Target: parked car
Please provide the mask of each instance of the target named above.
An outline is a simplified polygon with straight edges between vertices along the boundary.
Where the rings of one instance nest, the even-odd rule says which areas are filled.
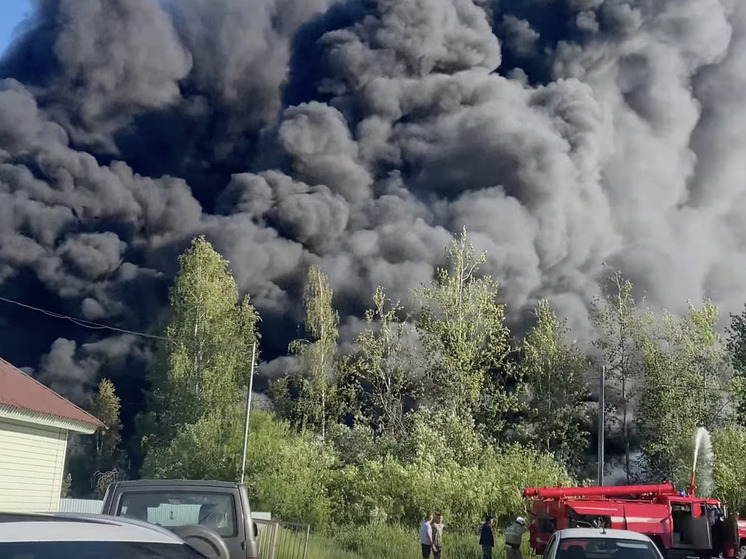
[[[183,531],[183,539],[175,532],[135,520],[99,515],[67,513],[49,513],[27,514],[0,513],[0,559],[228,559],[228,550],[220,536],[204,527],[190,528]]]
[[[258,559],[257,533],[256,526],[252,519],[247,489],[244,485],[233,482],[202,480],[132,480],[112,483],[106,492],[101,512],[106,515],[123,516],[144,521],[173,530],[177,528],[184,529],[189,526],[206,526],[218,533],[227,545],[230,559]]]
[[[543,559],[663,559],[659,549],[649,537],[640,533],[624,530],[596,528],[572,528],[556,531],[550,539],[543,555]]]

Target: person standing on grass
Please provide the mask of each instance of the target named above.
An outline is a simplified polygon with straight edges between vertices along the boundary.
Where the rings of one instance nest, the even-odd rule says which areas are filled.
[[[481,529],[479,542],[483,552],[483,559],[492,559],[492,550],[494,546],[494,536],[492,528],[493,520],[491,516],[487,515]]]
[[[435,559],[440,559],[442,547],[443,519],[443,515],[440,513],[435,514],[435,520],[432,524],[432,535],[433,547],[432,545],[433,557]]]
[[[518,517],[504,532],[505,538],[506,559],[522,559],[522,556],[520,548],[523,534],[528,530],[526,522],[522,517]]]
[[[422,555],[423,559],[429,559],[432,549],[433,540],[432,539],[432,528],[433,514],[429,513],[425,521],[421,524],[420,531],[420,538],[422,550]]]

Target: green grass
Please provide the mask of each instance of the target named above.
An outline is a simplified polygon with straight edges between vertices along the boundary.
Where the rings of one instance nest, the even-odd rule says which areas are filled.
[[[322,532],[312,532],[308,545],[306,559],[413,559],[421,556],[418,529],[394,525],[369,525],[361,526],[340,527]],[[446,531],[443,536],[443,548],[442,559],[480,559],[482,554],[477,533],[454,533]],[[278,532],[277,559],[302,559],[304,534],[282,529]],[[501,535],[496,534],[496,545],[493,551],[493,559],[504,559],[503,541]],[[535,559],[525,538],[522,549],[524,559]],[[267,542],[263,544],[262,539],[267,533],[259,536],[260,551],[265,557],[271,546]]]
[[[359,556],[349,551],[344,550],[334,538],[320,534],[311,533],[307,549],[306,559],[360,559]],[[279,527],[277,535],[276,559],[302,559],[305,540],[305,532],[297,532]],[[259,534],[257,541],[259,547],[260,557],[270,557],[272,545],[270,529]]]
[[[350,551],[344,550],[334,539],[319,535],[312,534],[309,544],[306,559],[360,559],[360,556]]]
[[[328,534],[318,534],[314,536],[327,543],[328,555],[313,556],[309,553],[307,559],[318,559],[329,557],[344,559],[411,559],[420,556],[419,530],[395,525],[367,525],[369,526],[339,528]],[[443,548],[442,559],[480,559],[482,555],[478,534],[445,532],[443,536]],[[503,539],[496,533],[496,545],[493,551],[493,559],[504,559]],[[525,538],[522,549],[524,559],[531,559],[534,557]]]

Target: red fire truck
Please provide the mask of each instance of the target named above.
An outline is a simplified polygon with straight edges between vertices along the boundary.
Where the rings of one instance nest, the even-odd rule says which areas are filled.
[[[740,521],[735,514],[729,516],[721,501],[695,497],[695,487],[693,482],[688,491],[677,491],[672,482],[655,485],[629,485],[612,487],[526,488],[523,492],[523,497],[530,500],[530,545],[535,552],[541,554],[555,530],[580,526],[601,526],[612,529],[626,529],[645,534],[654,540],[665,557],[684,556],[715,557],[719,556],[746,559],[746,521]]]

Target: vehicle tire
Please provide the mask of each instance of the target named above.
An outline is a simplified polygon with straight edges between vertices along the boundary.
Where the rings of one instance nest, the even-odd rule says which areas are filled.
[[[746,559],[746,546],[742,546],[737,552],[736,555],[736,559]]]

